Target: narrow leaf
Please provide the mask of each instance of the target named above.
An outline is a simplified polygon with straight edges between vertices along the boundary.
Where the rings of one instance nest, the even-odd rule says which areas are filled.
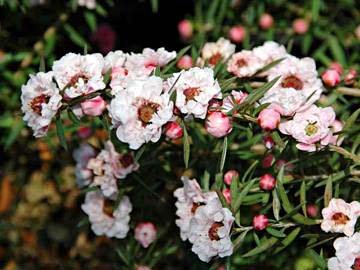
[[[66,150],[68,150],[67,144],[64,132],[64,130],[60,116],[60,115],[56,117],[56,122],[55,120],[56,125],[57,133],[61,146]]]

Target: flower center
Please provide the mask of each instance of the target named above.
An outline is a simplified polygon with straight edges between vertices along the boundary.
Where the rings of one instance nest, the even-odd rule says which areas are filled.
[[[352,267],[353,270],[360,270],[360,257],[359,257],[357,258],[356,258],[353,266]]]
[[[236,65],[240,68],[246,66],[247,64],[246,60],[245,60],[241,58],[236,61]]]
[[[222,59],[222,55],[219,53],[217,53],[213,55],[209,58],[208,63],[211,65],[215,65]]]
[[[336,225],[344,225],[350,220],[348,216],[340,212],[337,213],[335,213],[332,217],[333,222],[334,221]]]
[[[152,102],[148,102],[144,104],[138,109],[138,116],[139,118],[142,122],[144,126],[148,124],[151,120],[153,116],[154,113],[158,110],[159,106],[158,104]]]
[[[70,86],[77,87],[79,83],[80,78],[85,83],[89,82],[88,81],[87,75],[86,77],[85,75],[80,73],[81,74],[77,74],[71,78],[68,84],[68,86]]]
[[[185,89],[184,92],[183,92],[186,98],[186,101],[193,100],[194,100],[195,97],[199,95],[200,91],[198,87],[192,87]]]
[[[221,222],[215,222],[210,228],[208,232],[208,233],[210,240],[215,241],[213,240],[217,241],[221,239],[220,238],[218,235],[218,229],[224,226],[225,225]]]
[[[103,213],[108,216],[112,218],[113,218],[113,210],[114,212],[113,206],[113,202],[110,200],[106,199],[104,202],[103,207]]]
[[[145,68],[150,69],[155,69],[157,66],[157,64],[152,62],[148,62],[150,63],[145,64]]]
[[[201,206],[206,204],[202,203],[196,203],[194,201],[191,209],[191,213],[194,214],[195,214],[196,211],[198,207],[199,207]]]
[[[289,75],[291,76],[288,76],[282,80],[281,85],[284,88],[293,88],[297,90],[302,90],[303,86],[303,82],[297,77],[293,75]]]
[[[33,111],[38,114],[41,115],[42,108],[42,104],[47,103],[49,101],[49,97],[43,94],[41,95],[36,97],[30,102],[30,106]]]
[[[317,128],[316,123],[310,123],[306,126],[305,131],[307,136],[311,136],[317,133],[318,129],[318,126]]]
[[[134,161],[132,155],[128,154],[123,155],[120,159],[120,162],[124,168],[126,168],[133,164]]]

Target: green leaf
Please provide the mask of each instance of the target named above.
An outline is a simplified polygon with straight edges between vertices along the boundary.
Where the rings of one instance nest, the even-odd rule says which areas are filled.
[[[241,181],[242,183],[246,182],[246,180],[249,176],[249,175],[253,173],[253,172],[256,168],[259,162],[258,160],[257,160],[253,162],[250,166],[245,172],[243,176]]]
[[[277,221],[280,219],[279,213],[280,213],[281,206],[276,189],[275,188],[272,192],[273,200],[272,204],[273,212],[274,216]]]
[[[278,59],[268,64],[267,65],[260,69],[253,75],[254,77],[260,74],[269,70],[277,65],[285,59],[286,58],[282,58]]]
[[[6,138],[4,144],[4,149],[7,150],[11,147],[16,140],[16,139],[19,135],[21,131],[24,126],[24,122],[22,120],[18,120],[14,122],[14,124],[11,129],[9,134]]]
[[[66,150],[68,150],[67,144],[64,132],[64,127],[63,129],[62,121],[60,115],[57,115],[55,123],[56,123],[57,135],[59,139],[61,146]]]
[[[201,184],[202,188],[204,191],[205,192],[209,191],[210,174],[207,170],[206,171],[205,169],[203,176],[201,178]]]
[[[153,13],[157,13],[158,11],[159,4],[159,0],[151,0],[151,5],[152,11]]]
[[[282,238],[286,237],[286,234],[271,227],[267,227],[266,230],[267,232],[273,236],[278,238]]]
[[[354,162],[359,164],[360,162],[360,156],[356,155],[351,153],[345,149],[341,147],[333,145],[329,145],[330,150],[333,151],[334,151],[342,155],[347,158],[352,159]]]
[[[236,250],[237,252],[238,247],[239,249],[241,245],[244,241],[246,236],[249,231],[250,230],[246,230],[242,232],[233,242],[234,250],[234,254]]]
[[[271,131],[271,136],[275,143],[275,144],[281,148],[284,148],[285,146],[285,144],[277,131],[273,131],[272,133]]]
[[[80,124],[80,120],[78,118],[71,109],[68,109],[67,111],[69,119],[74,123],[72,124],[78,125]]]
[[[226,159],[228,144],[227,136],[226,138],[225,136],[223,143],[221,158],[220,162],[220,166],[219,171],[221,172],[223,171]]]
[[[123,262],[128,266],[130,266],[130,263],[128,259],[128,256],[125,254],[124,253],[120,247],[117,247],[116,250],[116,252]]]
[[[324,194],[324,207],[326,207],[328,206],[330,201],[332,198],[333,191],[332,182],[333,182],[332,179],[331,175],[330,175],[327,180],[326,183]]]
[[[296,228],[286,237],[286,238],[281,241],[282,246],[275,249],[275,254],[283,250],[284,249],[294,241],[298,235],[300,233],[301,229],[300,227]]]
[[[321,0],[312,0],[311,3],[312,3],[311,8],[312,17],[312,21],[315,22],[318,20],[320,8]]]
[[[358,109],[354,112],[351,115],[346,121],[342,131],[345,132],[351,129],[356,121],[360,114],[360,108]]]
[[[85,19],[91,31],[94,32],[97,28],[97,21],[96,17],[94,13],[89,11],[85,11],[84,14]]]
[[[310,249],[309,248],[308,253],[315,262],[317,265],[318,266],[322,269],[326,269],[327,268],[327,264],[325,259],[320,255],[312,249]]]
[[[84,48],[86,45],[88,48],[88,45],[86,41],[81,35],[81,34],[76,31],[71,25],[67,24],[65,24],[64,27],[65,30],[69,36],[70,40],[71,40],[77,45],[82,48]]]
[[[329,47],[331,51],[334,58],[344,66],[346,65],[346,59],[344,51],[339,42],[337,38],[333,36],[329,36],[328,39]]]
[[[245,197],[248,193],[254,184],[254,183],[259,179],[255,178],[253,179],[247,183],[241,192],[238,196],[235,202],[234,203],[234,212],[235,214],[241,205]]]
[[[275,244],[278,242],[278,239],[274,237],[272,237],[261,243],[261,245],[253,249],[246,253],[247,254],[242,255],[242,257],[251,257],[259,254],[269,249]]]
[[[304,216],[307,216],[306,205],[306,185],[305,181],[302,181],[300,189],[300,204],[302,205],[302,209]]]
[[[183,154],[185,167],[188,168],[190,155],[190,145],[189,138],[186,127],[183,121],[182,123],[183,133]]]

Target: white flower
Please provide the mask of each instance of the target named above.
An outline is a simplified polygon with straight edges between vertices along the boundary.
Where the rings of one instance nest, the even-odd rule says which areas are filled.
[[[102,195],[100,191],[93,191],[86,194],[85,203],[81,207],[84,212],[89,216],[89,220],[91,224],[92,229],[96,235],[105,235],[108,237],[114,237],[122,239],[125,238],[129,230],[130,213],[132,210],[132,206],[128,196],[123,196],[116,209],[113,209],[115,202],[107,199]]]
[[[87,167],[92,172],[93,176],[91,186],[100,186],[104,196],[108,197],[112,197],[118,193],[117,179],[122,179],[126,177],[129,173],[138,169],[139,165],[134,162],[132,155],[128,154],[119,154],[115,149],[110,140],[105,143],[105,148],[95,158],[91,158],[88,162]]]
[[[257,71],[261,69],[264,65],[263,61],[259,58],[257,56],[253,51],[245,50],[243,50],[239,52],[232,55],[232,56],[228,62],[227,67],[227,71],[234,74],[236,76],[240,78],[253,76]]]
[[[187,71],[183,71],[179,73],[175,73],[167,82],[167,87],[170,89],[173,85],[173,88],[176,92],[176,105],[182,113],[187,114],[193,114],[197,118],[204,119],[206,115],[209,101],[214,97],[221,98],[221,90],[217,80],[214,79],[214,71],[210,68],[200,68],[196,67],[190,69]]]
[[[109,110],[114,125],[117,129],[116,133],[119,140],[129,144],[131,149],[138,149],[142,144],[150,141],[157,142],[160,138],[163,125],[169,121],[173,115],[173,104],[168,93],[163,93],[163,82],[160,77],[152,76],[145,79],[140,79],[132,80],[124,91],[120,91],[111,102]]]
[[[354,235],[354,228],[357,220],[360,215],[360,202],[354,201],[350,203],[346,203],[343,199],[338,199],[332,198],[328,206],[322,210],[323,220],[321,224],[321,229],[326,232],[343,233],[348,236]]]
[[[120,50],[116,50],[118,51],[111,51],[105,56],[104,61],[104,67],[102,71],[103,74],[106,73],[111,70],[120,67],[124,67],[128,54],[127,54]]]
[[[274,104],[281,108],[281,114],[287,116],[291,115],[298,111],[306,109],[319,99],[323,90],[323,86],[321,81],[318,77],[314,60],[310,58],[305,58],[299,59],[293,56],[288,56],[287,58],[268,71],[268,82],[279,76],[280,77],[274,86],[266,92],[264,96],[260,101],[261,104],[268,103]]]
[[[96,156],[96,152],[94,148],[88,144],[85,143],[80,145],[80,147],[73,151],[73,158],[75,159],[76,163],[75,173],[76,177],[76,181],[79,187],[83,187],[88,185],[91,183],[92,177],[92,172],[91,170],[87,168],[88,161]]]
[[[210,66],[214,66],[220,62],[223,62],[227,60],[235,51],[236,46],[229,41],[229,40],[223,38],[219,38],[216,42],[211,42],[205,43],[204,47],[202,48],[201,53],[200,65],[204,65],[206,61]]]
[[[177,199],[177,201],[175,204],[177,208],[176,215],[180,218],[176,220],[176,224],[180,229],[180,236],[183,241],[187,240],[189,236],[189,230],[190,222],[196,211],[201,205],[206,205],[207,201],[218,196],[215,192],[203,193],[199,185],[195,179],[191,180],[187,177],[183,176],[180,180],[183,182],[184,186],[175,190],[174,195]]]
[[[96,5],[96,0],[78,0],[78,5],[80,6],[84,6],[89,9],[95,9]]]
[[[329,270],[354,270],[360,269],[360,233],[356,233],[350,237],[345,237],[337,238],[334,242],[334,247],[336,251],[336,257],[330,258],[328,261],[328,266]]]
[[[30,75],[30,78],[26,85],[23,85],[21,91],[22,112],[25,114],[23,118],[33,130],[35,138],[45,136],[52,119],[56,114],[61,105],[62,96],[59,94],[59,90],[53,82],[53,72],[48,72],[46,73],[40,72],[35,75]]]
[[[209,200],[207,204],[198,208],[190,222],[190,230],[189,241],[193,244],[192,251],[197,254],[202,261],[208,262],[215,256],[223,257],[230,256],[233,252],[233,247],[230,236],[231,229],[234,219],[230,210],[222,207],[220,200],[217,197]]]
[[[68,98],[73,98],[91,93],[105,88],[102,72],[104,68],[104,60],[102,55],[97,53],[98,54],[80,55],[81,54],[68,53],[59,60],[54,62],[53,69],[55,79],[60,89],[65,89],[65,93]]]
[[[284,46],[277,43],[273,41],[267,41],[261,46],[256,47],[253,49],[253,53],[260,59],[263,64],[263,66],[265,66],[276,60],[287,57],[289,56]]]

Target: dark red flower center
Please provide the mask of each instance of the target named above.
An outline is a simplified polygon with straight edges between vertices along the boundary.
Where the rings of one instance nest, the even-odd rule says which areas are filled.
[[[134,163],[134,159],[133,159],[132,155],[128,154],[123,155],[120,159],[120,162],[124,168],[126,168],[133,164]]]
[[[288,76],[282,80],[281,85],[284,88],[293,88],[297,90],[302,90],[303,88],[303,82],[297,77],[293,75],[289,75],[291,76]]]
[[[240,60],[239,58],[236,62],[236,65],[239,67],[243,67],[247,65],[247,63],[245,59],[240,58]]]
[[[356,258],[354,263],[352,267],[353,270],[360,270],[360,257],[359,257],[357,258]]]
[[[336,213],[332,216],[332,220],[334,221],[336,225],[344,225],[351,219],[348,216],[343,213],[339,212],[337,213]]]
[[[42,104],[47,104],[50,98],[47,96],[43,94],[41,95],[36,97],[30,102],[30,106],[33,111],[38,114],[41,115],[42,108]]]
[[[224,226],[225,225],[221,222],[215,222],[210,228],[208,232],[208,233],[210,240],[215,241],[213,240],[217,241],[221,239],[220,238],[218,235],[218,229]]]
[[[114,209],[113,202],[111,200],[107,200],[107,198],[104,202],[103,207],[103,213],[108,216],[111,217],[113,217],[113,213]]]
[[[86,84],[88,81],[88,77],[83,74],[79,73],[81,74],[77,74],[71,78],[68,84],[68,86],[73,86],[73,87],[75,86],[76,87],[79,80],[80,79],[82,79]]]
[[[194,201],[191,209],[191,213],[194,214],[195,214],[196,211],[198,207],[199,207],[201,206],[206,204],[202,203],[196,203]]]
[[[210,65],[214,65],[218,64],[219,60],[220,62],[222,58],[222,55],[219,53],[217,53],[215,54],[209,58],[208,62]]]

